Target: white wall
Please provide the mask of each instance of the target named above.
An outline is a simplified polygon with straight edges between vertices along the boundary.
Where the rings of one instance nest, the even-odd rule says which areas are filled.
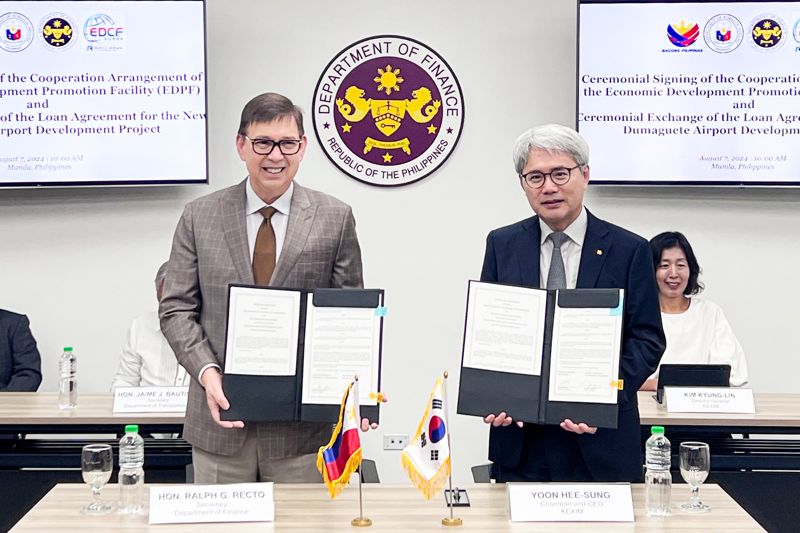
[[[150,188],[0,191],[0,306],[28,314],[43,357],[44,380],[41,390],[55,390],[56,361],[62,345],[73,344],[81,359],[80,386],[84,392],[108,389],[125,331],[132,317],[155,307],[152,277],[168,254],[172,232],[184,204],[192,198],[235,183],[246,174],[232,146],[240,110],[249,97],[268,90],[284,93],[309,111],[315,83],[324,66],[340,49],[361,38],[382,33],[406,35],[427,43],[447,60],[460,79],[467,107],[463,138],[442,170],[411,186],[388,189],[373,188],[346,177],[324,157],[313,135],[297,181],[335,195],[353,205],[363,252],[366,285],[386,288],[389,311],[385,332],[384,383],[392,401],[382,410],[382,429],[366,438],[368,455],[376,458],[384,481],[404,482],[397,452],[380,451],[381,433],[413,433],[436,374],[449,369],[451,398],[456,396],[466,281],[479,275],[486,232],[531,215],[510,163],[512,139],[529,126],[549,122],[574,123],[576,3],[551,0],[513,0],[491,5],[482,0],[409,1],[401,5],[362,0],[345,2],[308,1],[297,3],[293,13],[278,2],[208,0],[209,129],[211,186]],[[648,237],[667,228],[686,232],[705,270],[706,296],[722,305],[748,355],[752,387],[761,392],[796,392],[795,377],[800,371],[800,341],[795,333],[800,293],[792,275],[799,261],[800,190],[631,189],[590,187],[586,205],[596,214]],[[452,422],[456,482],[470,480],[468,466],[486,461],[487,430],[477,418],[454,415]]]

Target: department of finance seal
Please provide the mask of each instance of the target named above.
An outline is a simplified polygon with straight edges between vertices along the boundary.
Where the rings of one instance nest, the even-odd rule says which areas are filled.
[[[393,35],[381,35],[364,39],[352,44],[334,56],[321,75],[314,92],[312,115],[315,133],[327,157],[343,172],[364,183],[380,186],[398,186],[416,182],[437,170],[452,153],[460,137],[464,118],[463,94],[455,74],[441,56],[423,43],[410,38]]]
[[[42,41],[49,50],[64,50],[70,48],[76,40],[74,30],[75,24],[72,18],[63,13],[53,13],[46,16],[40,24],[40,36]]]
[[[760,50],[772,50],[780,47],[786,42],[783,38],[784,30],[785,26],[782,20],[778,16],[771,14],[765,14],[755,18],[751,24],[751,32],[752,42],[755,47]]]

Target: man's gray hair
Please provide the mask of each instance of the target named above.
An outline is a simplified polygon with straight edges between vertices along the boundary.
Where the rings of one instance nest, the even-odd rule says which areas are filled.
[[[164,281],[167,271],[168,261],[162,264],[159,268],[156,275],[155,279],[155,283],[157,287]]]
[[[516,139],[513,151],[513,159],[517,175],[521,174],[526,164],[531,148],[543,149],[549,152],[564,152],[570,155],[578,165],[583,166],[588,164],[589,158],[589,146],[585,139],[574,129],[558,124],[549,124],[535,127],[525,132]]]

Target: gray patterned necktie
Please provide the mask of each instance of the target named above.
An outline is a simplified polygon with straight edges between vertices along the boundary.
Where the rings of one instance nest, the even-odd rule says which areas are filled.
[[[565,268],[561,251],[561,247],[569,238],[564,232],[553,232],[548,237],[553,244],[551,259],[547,280],[547,289],[566,289],[566,277]]]

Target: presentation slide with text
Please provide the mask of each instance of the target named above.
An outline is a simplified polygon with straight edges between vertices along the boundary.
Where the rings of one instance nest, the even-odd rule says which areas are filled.
[[[580,5],[578,92],[578,127],[591,146],[592,181],[605,183],[748,184],[800,185],[800,2],[584,3]]]
[[[198,0],[173,1],[0,1],[0,186],[136,184],[159,183],[194,183],[207,182],[205,39],[204,3]]]

